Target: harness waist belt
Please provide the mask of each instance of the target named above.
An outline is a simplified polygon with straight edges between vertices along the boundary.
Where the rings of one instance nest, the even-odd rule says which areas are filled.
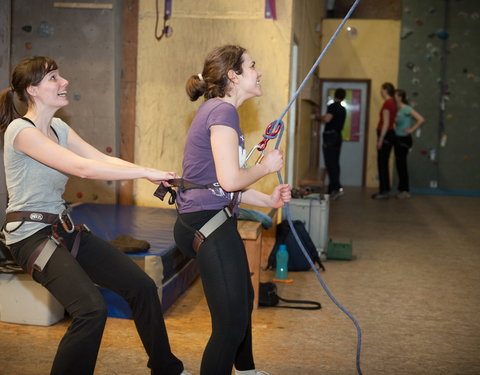
[[[194,232],[194,238],[192,246],[195,252],[198,252],[201,245],[209,235],[213,233],[218,228],[227,220],[233,216],[234,209],[237,202],[239,200],[240,192],[236,190],[233,195],[229,205],[225,207],[216,214],[198,230],[185,223],[180,214],[178,216],[181,223],[187,228],[188,228]],[[171,195],[169,200],[169,204],[176,204],[176,191],[171,187],[173,186],[178,188],[182,191],[193,189],[207,189],[219,187],[218,183],[203,185],[193,183],[181,178],[169,179],[168,182],[171,186],[166,187],[161,183],[153,194],[161,200],[163,200],[168,191]]]
[[[170,185],[172,185],[167,187],[162,184],[158,186],[153,195],[157,197],[162,201],[167,193],[171,193],[171,197],[169,201],[170,204],[174,204],[176,199],[176,192],[170,186],[176,187],[179,188],[182,192],[187,190],[194,189],[210,189],[218,186],[214,184],[203,185],[190,182],[182,178],[174,178],[176,179],[171,179],[167,181]]]
[[[56,223],[59,219],[59,214],[53,214],[49,213],[34,211],[17,211],[13,212],[10,212],[6,214],[5,222],[19,222],[24,221],[35,222],[39,222],[48,224],[52,224]]]
[[[25,222],[35,222],[49,224],[54,225],[59,222],[60,222],[65,231],[69,233],[73,233],[75,226],[69,214],[71,210],[70,208],[66,208],[62,213],[58,214],[53,214],[44,212],[32,211],[16,211],[7,213],[4,221],[3,229],[9,233],[16,231]],[[8,222],[20,222],[20,224],[14,229],[7,231],[6,226]]]

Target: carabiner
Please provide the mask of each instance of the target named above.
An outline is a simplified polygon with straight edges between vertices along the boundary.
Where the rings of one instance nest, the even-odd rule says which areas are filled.
[[[74,231],[75,227],[71,218],[68,212],[65,212],[68,210],[66,210],[59,214],[59,220],[63,228],[67,233],[71,233]],[[64,216],[66,219],[68,220],[64,220]]]
[[[254,145],[256,146],[252,147],[251,151],[250,151],[245,159],[244,164],[243,163],[242,168],[246,166],[248,160],[251,156],[255,150],[259,149],[259,145]]]

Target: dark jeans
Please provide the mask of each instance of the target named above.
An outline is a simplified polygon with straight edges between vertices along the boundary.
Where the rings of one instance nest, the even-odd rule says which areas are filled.
[[[394,130],[388,130],[385,136],[381,149],[377,151],[377,160],[379,183],[379,193],[387,193],[391,190],[389,170],[389,160],[392,149],[395,143],[395,138],[396,138]],[[377,128],[377,136],[380,136],[380,132]]]
[[[409,191],[409,179],[407,162],[407,158],[409,151],[412,146],[413,142],[411,134],[406,136],[397,136],[394,149],[395,153],[396,168],[397,170],[399,180],[398,189],[400,191]]]
[[[79,251],[76,259],[72,257],[69,251],[62,246],[58,246],[42,272],[34,271],[33,278],[47,288],[65,308],[72,318],[71,324],[59,345],[51,371],[51,375],[86,375],[93,374],[107,315],[107,309],[104,299],[95,284],[109,289],[125,298],[132,310],[136,327],[149,358],[148,365],[152,370],[152,374],[162,374],[179,375],[183,370],[183,365],[171,352],[156,285],[131,259],[110,244],[88,232],[82,232]],[[28,258],[34,248],[50,234],[52,229],[48,226],[29,237],[10,246],[12,254],[17,263],[25,270]],[[58,231],[70,248],[75,233],[69,234],[62,230]]]
[[[323,132],[323,142],[322,146],[325,163],[329,178],[329,182],[328,193],[330,194],[334,191],[338,191],[342,187],[340,183],[340,156],[342,141],[342,135],[334,130]]]
[[[243,242],[237,230],[237,217],[232,217],[209,236],[201,246],[197,255],[192,249],[193,231],[187,228],[177,219],[174,230],[174,234],[177,245],[184,254],[190,257],[196,257],[200,272],[206,299],[210,310],[212,322],[212,333],[204,352],[201,365],[200,375],[230,375],[234,364],[237,370],[251,370],[255,368],[252,349],[251,314],[253,310],[253,291],[248,262]],[[191,226],[198,229],[211,217],[218,211],[201,211],[194,213],[182,214],[182,220]]]

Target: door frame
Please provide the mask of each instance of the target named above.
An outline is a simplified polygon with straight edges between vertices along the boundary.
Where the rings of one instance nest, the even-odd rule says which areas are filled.
[[[362,83],[366,84],[365,126],[364,130],[365,134],[363,142],[363,166],[361,186],[365,186],[366,181],[367,159],[368,149],[367,149],[369,133],[369,114],[370,106],[371,84],[371,79],[356,79],[334,78],[320,78],[320,106],[322,106],[323,100],[323,87],[325,83]],[[319,149],[319,165],[322,155]],[[323,108],[320,109],[323,110]]]

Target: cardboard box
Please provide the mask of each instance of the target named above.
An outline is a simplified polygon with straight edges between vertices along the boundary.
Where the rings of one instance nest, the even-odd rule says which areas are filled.
[[[47,326],[54,324],[64,318],[64,308],[51,294],[47,289],[33,280],[28,274],[18,273],[13,274],[9,273],[0,273],[0,321],[12,323]]]

